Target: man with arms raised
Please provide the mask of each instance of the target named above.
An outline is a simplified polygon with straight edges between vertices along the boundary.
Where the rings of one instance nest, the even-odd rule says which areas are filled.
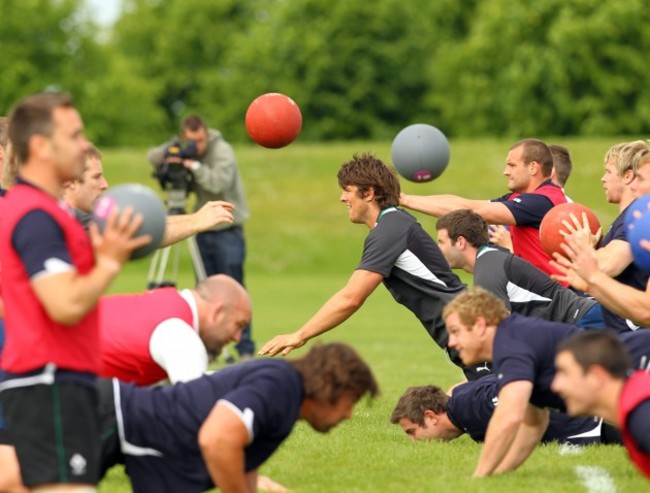
[[[606,321],[620,332],[650,326],[650,285],[648,281],[648,274],[644,272],[633,263],[631,248],[626,238],[625,225],[625,210],[623,210],[604,239],[612,238],[606,247],[595,250],[591,245],[591,236],[587,227],[577,228],[566,239],[564,255],[556,254],[556,268],[563,273],[555,277],[559,280],[568,282],[577,289],[588,293],[595,297],[605,308]],[[623,147],[631,152],[632,170],[634,177],[629,184],[629,189],[634,198],[650,193],[650,146],[641,141]],[[625,268],[617,275],[607,269],[608,262],[603,262],[603,250],[611,249],[611,253],[608,257],[613,262],[625,260]],[[619,162],[626,151],[620,151]]]

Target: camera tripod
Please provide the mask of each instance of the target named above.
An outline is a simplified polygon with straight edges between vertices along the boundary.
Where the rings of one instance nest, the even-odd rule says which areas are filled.
[[[147,289],[153,289],[163,287],[177,287],[180,259],[180,243],[176,243],[155,251],[149,269]],[[197,283],[203,281],[206,277],[205,268],[194,236],[190,236],[184,240],[187,246],[192,262],[195,279]],[[168,215],[174,215],[185,214],[185,206],[187,194],[184,190],[170,190],[168,204]],[[172,280],[165,279],[165,275],[173,249],[173,259]]]

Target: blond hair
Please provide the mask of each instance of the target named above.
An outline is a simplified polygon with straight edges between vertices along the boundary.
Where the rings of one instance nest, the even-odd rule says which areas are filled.
[[[462,324],[470,329],[479,317],[484,318],[488,326],[496,326],[510,314],[502,300],[497,297],[483,288],[476,286],[466,290],[457,296],[445,306],[442,316],[444,320],[453,313],[457,314]]]

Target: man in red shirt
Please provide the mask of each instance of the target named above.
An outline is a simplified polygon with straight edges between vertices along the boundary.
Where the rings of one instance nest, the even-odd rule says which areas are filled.
[[[251,320],[251,300],[245,289],[231,277],[222,274],[207,277],[194,288],[179,291],[174,288],[161,288],[138,294],[123,294],[104,297],[100,302],[101,362],[100,376],[112,377],[141,386],[150,385],[167,378],[173,383],[199,378],[207,369],[211,357],[216,357],[227,343],[238,341],[244,328]]]
[[[514,254],[523,258],[548,274],[554,273],[549,264],[551,258],[542,250],[539,238],[539,226],[545,214],[554,206],[568,202],[562,189],[550,180],[553,169],[553,157],[549,148],[544,142],[534,139],[524,139],[514,144],[508,152],[504,173],[508,178],[508,187],[510,193],[492,200],[474,200],[452,195],[439,195],[421,196],[402,194],[399,202],[402,206],[438,217],[457,209],[469,209],[479,214],[490,224],[510,225]]]
[[[565,400],[568,414],[575,416],[598,415],[621,430],[624,444],[633,463],[644,476],[650,479],[650,374],[646,371],[637,371],[631,374],[632,364],[628,353],[614,334],[609,331],[586,331],[575,335],[559,345],[555,362],[556,374],[551,388]]]
[[[29,489],[49,487],[62,491],[93,491],[98,478],[99,431],[95,379],[100,363],[97,301],[119,272],[133,250],[152,241],[149,236],[133,237],[142,220],[127,208],[121,215],[116,209],[110,214],[103,235],[93,226],[90,238],[67,208],[61,206],[58,200],[67,181],[77,179],[83,171],[84,157],[88,144],[83,131],[83,123],[68,94],[45,93],[28,97],[17,104],[11,112],[9,123],[9,139],[20,165],[17,182],[3,199],[0,228],[0,255],[2,259],[3,297],[6,308],[6,340],[2,363],[6,378],[0,387],[6,423],[15,443],[24,483]]]

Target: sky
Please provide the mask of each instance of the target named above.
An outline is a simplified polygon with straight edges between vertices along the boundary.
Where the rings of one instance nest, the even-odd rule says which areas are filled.
[[[93,19],[97,22],[103,25],[110,25],[117,19],[121,6],[121,0],[85,0],[86,5],[88,6],[93,15]]]

